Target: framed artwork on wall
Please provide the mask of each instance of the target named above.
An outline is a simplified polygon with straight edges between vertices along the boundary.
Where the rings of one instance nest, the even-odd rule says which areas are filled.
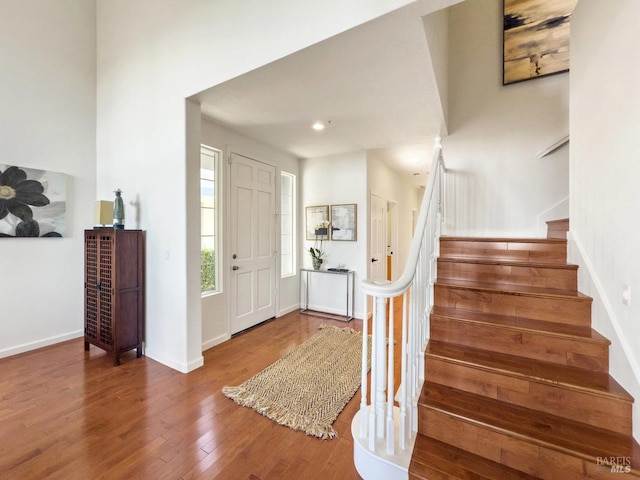
[[[503,85],[568,71],[569,67],[569,53],[570,19],[578,0],[503,0],[503,15],[504,19],[503,36]]]
[[[331,240],[338,241],[357,241],[357,204],[339,204],[337,205],[331,205]]]
[[[310,206],[306,207],[306,240],[329,240],[329,205],[323,205],[321,206]]]
[[[67,175],[60,173],[11,165],[0,164],[0,238],[49,237],[63,237],[66,229],[66,191]]]

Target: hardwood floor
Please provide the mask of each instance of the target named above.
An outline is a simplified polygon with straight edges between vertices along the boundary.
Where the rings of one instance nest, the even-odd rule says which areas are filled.
[[[333,424],[339,434],[338,439],[323,441],[279,425],[248,408],[241,407],[221,394],[223,385],[237,385],[267,366],[314,334],[323,323],[345,327],[344,322],[293,313],[261,325],[205,352],[205,366],[188,374],[182,374],[145,357],[137,359],[134,352],[123,353],[121,366],[113,367],[112,357],[92,346],[89,352],[83,351],[83,340],[79,339],[0,360],[0,476],[3,480],[78,479],[244,479],[259,480],[282,479],[360,479],[353,465],[353,442],[350,430],[351,419],[359,407],[359,391]],[[347,326],[362,330],[361,320],[352,320]]]

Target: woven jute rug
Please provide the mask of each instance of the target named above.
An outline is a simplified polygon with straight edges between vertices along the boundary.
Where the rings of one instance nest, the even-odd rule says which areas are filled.
[[[339,414],[361,385],[362,334],[351,329],[326,326],[316,334],[268,367],[239,386],[224,386],[222,393],[240,405],[249,407],[280,424],[322,439],[335,438],[337,434],[332,425]]]

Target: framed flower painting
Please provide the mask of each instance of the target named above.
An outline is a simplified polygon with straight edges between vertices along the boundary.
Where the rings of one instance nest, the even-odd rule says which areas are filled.
[[[65,233],[66,191],[67,175],[60,173],[10,165],[0,164],[0,238],[33,237],[63,237]]]

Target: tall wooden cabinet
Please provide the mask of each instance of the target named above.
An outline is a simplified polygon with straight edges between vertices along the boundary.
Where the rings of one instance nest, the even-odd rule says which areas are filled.
[[[91,230],[85,230],[85,280],[84,284],[85,302],[85,350],[89,350],[90,343],[114,355],[114,365],[120,365],[120,354],[128,350],[137,349],[137,358],[142,355],[145,295],[144,286],[144,232],[139,230],[119,230],[108,228],[98,228]]]

